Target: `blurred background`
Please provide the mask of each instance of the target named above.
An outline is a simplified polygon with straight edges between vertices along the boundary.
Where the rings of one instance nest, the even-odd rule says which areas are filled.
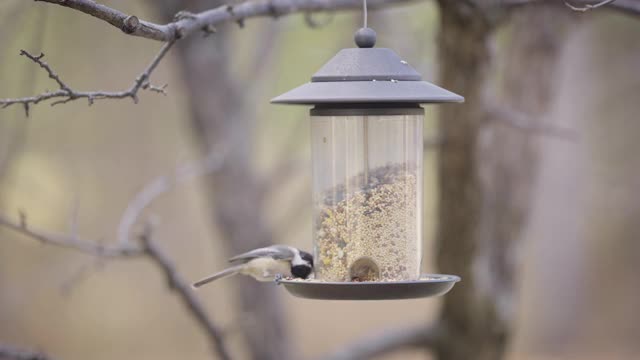
[[[468,97],[461,109],[429,107],[425,124],[424,272],[460,273],[464,280],[443,298],[403,301],[363,302],[313,301],[290,297],[284,289],[240,279],[223,280],[196,293],[223,332],[234,359],[318,359],[368,335],[447,320],[447,301],[464,298],[461,319],[473,319],[481,303],[490,302],[498,320],[471,321],[468,333],[448,339],[454,348],[479,350],[477,357],[451,356],[414,347],[384,355],[384,359],[640,359],[640,283],[637,278],[640,268],[640,143],[636,140],[640,130],[640,18],[603,8],[578,14],[563,6],[524,6],[491,27],[479,21],[464,21],[464,1],[421,1],[371,12],[368,23],[378,31],[378,46],[394,48],[427,79]],[[144,212],[156,222],[156,237],[186,279],[194,280],[224,266],[229,256],[273,241],[312,250],[309,131],[306,108],[269,105],[269,99],[304,82],[339,49],[352,46],[352,35],[362,21],[360,12],[340,12],[248,19],[242,28],[234,23],[219,26],[216,34],[203,39],[199,33],[178,43],[152,75],[152,84],[168,84],[167,96],[143,91],[138,105],[129,100],[100,101],[89,107],[84,100],[53,107],[43,104],[33,107],[29,118],[19,106],[0,110],[0,212],[17,220],[19,211],[25,212],[30,226],[65,233],[75,212],[78,232],[84,238],[115,244],[124,210],[140,190],[159,176],[174,174],[181,165],[202,159],[221,144],[226,150],[226,162],[218,172],[180,183],[155,200]],[[57,359],[214,359],[206,336],[168,287],[162,274],[146,259],[101,259],[45,245],[0,226],[0,343],[45,351]],[[46,54],[45,59],[69,85],[78,90],[126,89],[159,49],[161,43],[129,36],[101,21],[61,6],[13,0],[0,2],[0,98],[25,96],[56,88],[44,72],[19,54],[20,49]],[[161,24],[181,9],[196,11],[216,6],[215,1],[108,1],[107,5]],[[449,180],[462,186],[443,192],[448,147],[472,133],[469,178],[463,170]],[[447,232],[447,204],[471,191],[480,191],[458,221],[472,220],[473,231],[454,234]],[[511,119],[493,121],[485,99],[498,106],[511,104],[519,113]],[[479,332],[493,332],[492,323],[499,323],[498,351],[485,351],[489,342],[469,340]],[[443,248],[459,256],[462,270],[447,266]],[[466,236],[472,242],[460,245],[449,238]]]

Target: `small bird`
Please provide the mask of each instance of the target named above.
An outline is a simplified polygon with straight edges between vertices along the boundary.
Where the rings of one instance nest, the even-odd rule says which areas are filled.
[[[305,279],[310,275],[313,270],[313,258],[310,253],[285,245],[273,245],[268,247],[260,248],[235,256],[229,259],[233,266],[195,282],[192,286],[196,288],[219,279],[238,274],[250,276],[257,280],[262,282],[273,281],[279,276],[286,277],[293,277]]]

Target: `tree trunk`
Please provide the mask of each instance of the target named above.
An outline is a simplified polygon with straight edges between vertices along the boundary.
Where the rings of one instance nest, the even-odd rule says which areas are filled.
[[[225,55],[229,51],[202,46],[187,38],[177,49],[188,88],[193,121],[197,136],[208,151],[222,145],[227,153],[224,167],[212,177],[212,206],[218,226],[231,253],[236,254],[273,243],[272,234],[263,216],[264,208],[261,181],[254,172],[250,161],[251,125],[249,117],[242,117],[240,96],[228,78]],[[253,359],[282,360],[288,358],[287,343],[282,307],[273,284],[258,284],[254,281],[238,277],[238,293],[241,303],[241,311],[251,316],[250,322],[242,326]],[[215,42],[224,42],[223,36]]]
[[[439,176],[440,185],[437,263],[441,272],[460,275],[463,280],[444,300],[440,321],[441,337],[437,343],[436,354],[440,360],[485,360],[502,358],[512,335],[516,297],[517,261],[517,248],[521,241],[529,212],[533,183],[538,171],[538,147],[533,133],[508,125],[514,121],[510,114],[519,113],[535,122],[545,114],[551,103],[553,71],[563,37],[557,26],[568,19],[566,13],[555,7],[528,8],[525,15],[513,17],[512,37],[507,46],[507,66],[502,75],[505,96],[496,107],[497,99],[487,99],[493,61],[490,43],[498,14],[488,13],[487,7],[469,5],[465,2],[441,0],[441,31],[439,39],[440,71],[440,85],[466,97],[465,105],[442,105],[440,115],[441,132],[444,142],[440,155]]]
[[[221,149],[226,152],[224,165],[211,179],[211,208],[229,254],[236,254],[273,243],[273,235],[264,216],[264,192],[263,179],[254,171],[252,142],[256,116],[243,103],[244,97],[237,79],[230,76],[230,34],[236,24],[227,24],[228,29],[222,29],[207,39],[195,36],[181,40],[176,46],[180,69],[188,91],[187,95],[195,137],[200,143],[204,152]],[[241,326],[251,358],[263,360],[285,360],[289,358],[289,343],[285,324],[286,318],[274,284],[261,284],[240,277],[234,279],[241,308],[237,320]],[[168,17],[184,8],[195,10],[212,6],[211,1],[195,0],[184,0],[176,4],[169,0],[164,14]]]

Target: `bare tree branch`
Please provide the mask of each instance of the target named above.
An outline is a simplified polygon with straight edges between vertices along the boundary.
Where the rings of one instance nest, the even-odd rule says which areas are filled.
[[[94,241],[80,240],[73,234],[69,235],[55,234],[33,229],[27,226],[26,217],[22,214],[19,222],[13,221],[0,214],[0,225],[7,227],[46,244],[72,249],[87,254],[99,257],[107,257],[134,258],[147,257],[160,268],[167,278],[170,289],[176,292],[185,307],[191,315],[205,331],[214,349],[221,359],[228,360],[230,356],[223,342],[221,332],[206,312],[203,306],[195,296],[190,287],[189,282],[184,280],[171,260],[158,246],[152,239],[150,227],[146,227],[144,232],[140,237],[143,246],[127,243],[109,247],[103,246]],[[23,359],[41,359],[39,358],[28,358]],[[0,356],[2,352],[0,347]]]
[[[432,349],[437,346],[439,335],[438,328],[422,325],[389,331],[389,330],[380,333],[354,342],[332,354],[321,358],[323,360],[366,360],[391,353],[400,349],[413,348],[417,348]]]
[[[112,246],[102,245],[98,241],[82,239],[75,234],[54,233],[34,228],[27,224],[26,215],[21,213],[18,220],[12,219],[0,213],[0,225],[10,229],[16,232],[46,244],[69,249],[84,253],[89,255],[103,257],[125,257],[138,256],[142,254],[142,249],[130,244]]]
[[[0,225],[19,233],[47,244],[70,249],[98,257],[114,257],[137,256],[142,255],[143,249],[132,244],[129,240],[130,229],[138,220],[141,214],[160,196],[170,190],[174,186],[185,182],[191,179],[211,173],[219,169],[223,162],[225,150],[212,151],[203,161],[194,162],[180,166],[173,175],[160,176],[149,183],[138,193],[128,205],[122,216],[118,230],[118,244],[110,246],[103,245],[98,241],[79,238],[75,230],[76,226],[72,224],[70,233],[55,233],[31,227],[27,222],[26,214],[20,212],[16,220],[0,213]],[[72,214],[71,223],[75,222],[76,214]]]
[[[571,0],[571,4],[568,0],[563,0],[564,4],[571,9],[575,11],[582,12],[605,6],[610,9],[624,12],[635,15],[640,15],[640,1],[636,0],[607,0],[601,1],[595,4],[582,0]],[[501,5],[515,7],[525,5],[547,4],[551,2],[551,0],[503,0]],[[557,0],[552,1],[557,2]]]
[[[219,169],[223,164],[226,152],[227,151],[221,150],[212,151],[204,160],[190,163],[181,166],[177,168],[174,174],[170,175],[164,175],[156,178],[143,187],[128,204],[122,215],[118,226],[117,235],[118,243],[123,245],[129,242],[132,227],[137,223],[141,215],[155,200],[175,186],[194,178],[213,173]]]
[[[115,92],[95,91],[78,91],[74,90],[63,81],[60,77],[47,63],[43,61],[44,53],[35,56],[24,50],[21,50],[20,55],[25,56],[37,64],[47,72],[48,76],[58,84],[59,89],[55,91],[48,91],[38,95],[20,98],[0,99],[0,107],[5,108],[12,105],[18,104],[22,104],[28,117],[30,106],[34,105],[46,100],[56,100],[50,104],[53,105],[63,104],[73,100],[86,98],[91,106],[95,100],[106,99],[114,99],[131,98],[136,104],[138,101],[138,92],[142,89],[147,89],[151,91],[164,93],[165,86],[159,87],[152,86],[149,82],[150,75],[155,69],[174,43],[174,41],[169,41],[163,45],[160,51],[151,62],[137,78],[129,89]]]
[[[0,359],[5,360],[53,360],[53,358],[44,353],[36,351],[28,350],[6,345],[0,343]]]
[[[183,38],[199,31],[203,31],[208,34],[217,25],[224,22],[231,22],[242,23],[245,19],[255,17],[278,17],[292,13],[326,11],[353,9],[360,9],[362,2],[358,0],[271,0],[249,1],[234,5],[225,5],[198,13],[190,13],[184,12],[176,17],[176,21],[163,25],[140,20],[136,16],[126,14],[118,10],[97,3],[91,0],[35,0],[68,7],[77,10],[105,21],[131,35],[161,41],[171,41]],[[410,2],[414,0],[370,0],[368,5],[371,10],[384,6]]]
[[[21,50],[19,55],[25,56],[32,60],[32,61],[36,63],[48,73],[49,77],[55,81],[59,85],[60,89],[65,91],[68,93],[72,92],[70,88],[64,83],[60,79],[56,73],[54,73],[47,63],[41,60],[44,56],[43,52],[37,57],[30,54],[26,50]]]
[[[211,320],[207,312],[201,302],[195,295],[188,281],[183,278],[168,255],[161,249],[153,239],[151,225],[148,223],[140,237],[145,253],[152,261],[166,276],[168,287],[175,292],[188,310],[202,328],[203,328],[220,359],[225,360],[232,359],[224,343],[222,330]]]
[[[584,12],[590,10],[613,3],[613,2],[617,0],[605,0],[595,4],[587,4],[583,6],[576,6],[572,5],[569,1],[565,0],[564,0],[564,4],[571,9],[575,11]]]
[[[20,213],[17,219],[12,219],[0,213],[0,225],[45,244],[70,249],[100,258],[148,258],[161,269],[168,281],[169,288],[177,294],[188,312],[204,330],[213,349],[220,359],[227,360],[231,358],[224,343],[222,333],[208,314],[203,306],[195,296],[189,282],[184,279],[168,255],[162,251],[152,238],[151,227],[148,223],[141,235],[139,243],[134,243],[128,240],[131,231],[130,227],[134,225],[145,209],[152,204],[154,200],[170,189],[172,185],[182,183],[197,176],[205,175],[219,169],[225,154],[225,150],[209,154],[203,163],[191,163],[178,168],[174,176],[165,176],[157,178],[146,186],[142,190],[129,205],[122,218],[119,230],[119,240],[116,245],[105,246],[96,241],[80,239],[75,232],[75,226],[71,226],[71,232],[67,234],[49,232],[33,228],[27,224],[27,219],[25,213]],[[13,357],[17,359],[47,360],[47,358],[25,357],[21,358]],[[0,360],[4,349],[0,346]]]

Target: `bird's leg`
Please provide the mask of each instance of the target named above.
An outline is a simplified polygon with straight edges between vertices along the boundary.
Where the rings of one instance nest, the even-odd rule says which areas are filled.
[[[276,274],[274,278],[275,279],[275,283],[278,285],[279,285],[281,280],[283,279],[283,275],[281,274]]]

